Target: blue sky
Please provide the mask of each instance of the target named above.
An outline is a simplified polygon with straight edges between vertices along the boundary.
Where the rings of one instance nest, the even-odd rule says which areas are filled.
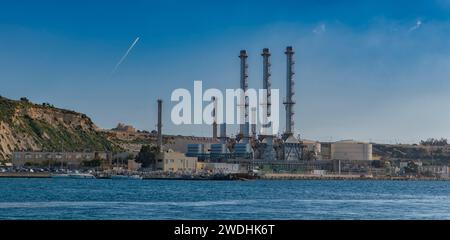
[[[237,88],[239,83],[239,51],[246,48],[249,53],[250,87],[260,88],[262,65],[260,53],[263,47],[270,47],[272,54],[272,79],[274,88],[280,88],[283,96],[285,84],[285,61],[283,52],[286,45],[292,45],[296,51],[296,131],[307,139],[328,140],[351,139],[381,142],[416,142],[427,137],[450,137],[450,78],[450,0],[424,1],[188,1],[181,3],[177,1],[43,1],[3,0],[0,5],[0,95],[15,99],[25,96],[36,103],[49,102],[57,106],[87,113],[101,128],[110,128],[123,121],[140,129],[154,129],[156,124],[156,98],[165,100],[165,132],[176,134],[211,135],[210,126],[175,126],[170,123],[170,93],[177,88],[193,89],[193,80],[203,80],[204,88]],[[140,41],[113,75],[114,67],[137,36]],[[284,117],[284,107],[279,113]]]

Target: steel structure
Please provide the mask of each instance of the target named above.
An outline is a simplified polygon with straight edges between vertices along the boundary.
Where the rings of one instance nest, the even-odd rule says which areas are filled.
[[[294,77],[295,73],[294,70],[294,66],[295,62],[293,58],[295,52],[294,52],[292,47],[288,46],[285,52],[287,61],[286,76],[286,97],[284,103],[286,110],[286,128],[284,136],[285,141],[283,145],[284,153],[284,159],[288,161],[298,161],[302,159],[302,150],[300,141],[295,137],[293,133],[294,129],[294,107],[295,103],[294,98],[295,91],[294,90]]]
[[[271,75],[270,66],[271,68],[270,58],[271,54],[268,48],[264,48],[262,53],[263,61],[263,88],[265,91],[265,96],[262,98],[264,99],[262,104],[264,109],[263,124],[263,136],[262,147],[261,151],[262,151],[261,155],[262,159],[267,160],[275,160],[275,152],[273,146],[272,123],[268,121],[271,115]]]
[[[213,114],[213,125],[212,123],[213,131],[213,140],[216,141],[217,141],[218,137],[217,126],[217,112],[216,114],[217,108],[217,101],[215,97],[213,97],[212,100],[214,105]]]
[[[240,112],[241,116],[239,116],[240,118],[240,130],[239,134],[242,139],[242,143],[249,143],[249,129],[248,125],[249,117],[249,106],[248,99],[245,95],[248,89],[248,65],[247,60],[248,56],[246,50],[241,50],[239,55],[240,61],[240,87],[244,93],[240,100]]]
[[[293,109],[295,104],[295,102],[293,98],[295,93],[294,86],[294,74],[295,74],[293,69],[295,63],[293,59],[294,52],[292,47],[288,46],[286,49],[285,53],[287,58],[287,69],[286,74],[287,72],[286,81],[286,98],[284,102],[285,107],[286,111],[286,128],[285,133],[288,137],[289,136],[293,134],[294,124],[294,113]]]
[[[158,106],[158,123],[157,121],[158,136],[157,145],[159,150],[162,151],[163,144],[162,127],[162,105],[163,101],[160,99],[157,100]]]

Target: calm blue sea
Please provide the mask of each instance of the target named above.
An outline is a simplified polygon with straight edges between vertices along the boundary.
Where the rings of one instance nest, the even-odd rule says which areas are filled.
[[[450,181],[304,181],[188,181],[148,180],[140,181],[73,179],[0,179],[0,219],[450,219]]]

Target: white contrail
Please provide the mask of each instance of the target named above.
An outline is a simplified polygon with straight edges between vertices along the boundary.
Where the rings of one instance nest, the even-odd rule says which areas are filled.
[[[313,32],[315,34],[321,34],[326,32],[326,25],[322,23],[323,24],[321,24],[314,29]]]
[[[113,71],[111,72],[114,73],[123,62],[126,58],[137,43],[138,42],[140,38],[138,36],[131,45],[123,56],[120,60],[116,65]]]
[[[409,32],[415,31],[416,30],[422,26],[422,22],[421,20],[417,20],[415,25],[409,29]]]

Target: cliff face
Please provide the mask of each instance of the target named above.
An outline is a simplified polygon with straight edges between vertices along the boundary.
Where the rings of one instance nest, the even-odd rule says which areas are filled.
[[[16,101],[0,97],[0,160],[5,160],[10,159],[12,151],[82,151],[87,150],[94,151],[117,150],[117,145],[107,139],[106,134],[101,131],[86,115],[69,110],[59,109],[47,104],[39,105],[31,103],[26,100]]]

